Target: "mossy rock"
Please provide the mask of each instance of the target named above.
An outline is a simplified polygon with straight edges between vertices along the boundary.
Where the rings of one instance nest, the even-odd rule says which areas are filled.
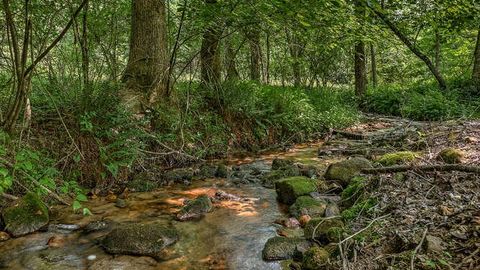
[[[329,261],[330,253],[325,249],[317,246],[313,246],[304,254],[302,262],[302,269],[309,270],[316,270],[321,269],[327,265]]]
[[[271,170],[279,170],[284,169],[286,168],[295,166],[294,163],[294,161],[285,159],[274,159],[272,162]]]
[[[149,223],[147,224],[135,223],[133,224],[124,224],[112,230],[102,241],[102,246],[108,253],[113,254],[148,256],[158,258],[163,249],[175,243],[179,237],[177,232],[173,227],[158,223]]]
[[[145,177],[145,174],[140,174],[136,176],[135,176],[133,180],[129,182],[128,181],[127,187],[132,190],[136,192],[149,192],[154,190],[159,187],[159,183],[152,181],[147,177]]]
[[[403,164],[415,161],[418,157],[418,154],[414,152],[408,151],[400,151],[402,152],[389,153],[384,155],[377,159],[377,162],[385,166],[389,166]]]
[[[347,160],[336,163],[329,166],[325,174],[325,178],[328,180],[333,180],[337,182],[344,187],[348,186],[352,178],[360,173],[362,169],[371,168],[373,167],[370,161],[364,158],[353,158]]]
[[[228,178],[229,176],[229,170],[227,166],[223,164],[221,164],[217,166],[217,168],[215,176],[219,178]]]
[[[3,215],[3,219],[5,224],[5,228],[12,236],[17,237],[31,233],[36,231],[49,223],[49,215],[47,206],[42,201],[39,196],[33,193],[28,193],[23,197],[14,205],[4,210]]]
[[[316,239],[321,241],[327,243],[337,240],[331,238],[339,229],[343,228],[344,225],[341,218],[316,218],[310,220],[305,227],[304,235],[308,239]]]
[[[266,174],[262,177],[262,185],[265,187],[270,188],[274,188],[276,182],[288,177],[300,176],[301,174],[299,168],[295,167],[289,167],[291,168],[287,168],[279,170],[274,170]]]
[[[315,199],[309,196],[301,196],[296,199],[294,204],[290,206],[289,210],[291,215],[297,218],[305,214],[311,217],[323,217],[328,204],[325,200],[321,200]]]
[[[297,251],[297,250],[301,250],[308,249],[312,244],[304,239],[300,238],[288,238],[276,236],[267,240],[267,241],[262,252],[262,256],[264,260],[270,261],[279,260],[285,260],[292,259]]]
[[[465,158],[465,154],[463,151],[456,149],[452,148],[448,148],[443,150],[438,154],[437,159],[449,164],[458,164],[462,163],[464,156]]]
[[[377,200],[373,198],[368,198],[370,199],[365,199],[355,203],[354,205],[349,208],[344,210],[341,214],[341,215],[346,221],[352,220],[356,218],[361,214],[369,214],[375,206],[377,204]]]
[[[216,177],[217,171],[217,166],[208,164],[206,164],[201,166],[200,167],[197,176],[200,179],[207,179]]]
[[[195,172],[191,169],[179,168],[181,169],[177,169],[166,171],[163,175],[163,176],[166,180],[175,182],[176,183],[180,183],[189,182],[193,179],[194,173]]]
[[[187,203],[187,205],[183,207],[177,215],[177,219],[181,221],[193,220],[198,219],[202,217],[207,213],[212,211],[213,207],[212,203],[210,199],[207,195],[202,195],[191,201]]]
[[[318,190],[317,186],[317,182],[311,179],[304,177],[289,177],[291,178],[286,178],[282,180],[275,183],[275,187],[279,201],[288,205],[295,203],[296,199],[301,196],[307,195]]]
[[[366,187],[368,180],[367,178],[361,176],[357,176],[353,178],[352,179],[348,186],[342,191],[341,196],[344,203],[348,205],[352,205],[358,198],[362,196],[364,192],[364,188]]]

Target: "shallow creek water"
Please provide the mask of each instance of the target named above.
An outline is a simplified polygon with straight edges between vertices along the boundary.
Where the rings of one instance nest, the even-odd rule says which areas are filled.
[[[281,269],[278,262],[264,262],[261,257],[261,252],[267,239],[276,235],[277,226],[273,224],[274,220],[285,215],[281,205],[277,204],[275,191],[256,184],[244,185],[233,185],[228,179],[212,179],[204,181],[196,181],[190,186],[172,186],[145,193],[133,193],[128,196],[128,207],[120,209],[102,198],[92,200],[85,204],[93,212],[92,217],[75,214],[67,207],[56,206],[51,209],[51,223],[48,230],[0,243],[0,268],[9,269],[176,269]],[[74,224],[82,227],[95,220],[108,220],[114,223],[159,221],[171,224],[179,231],[180,239],[174,246],[169,249],[168,260],[159,262],[149,257],[119,256],[112,256],[104,252],[99,245],[99,240],[109,231],[86,234],[80,230],[74,231],[62,230],[57,224]],[[215,209],[199,221],[179,222],[174,220],[173,214],[181,208],[185,199],[192,199],[202,194],[214,195],[218,189],[249,199],[244,201],[223,201],[215,203]],[[317,151],[320,144],[298,146],[286,152],[266,154],[261,156],[241,159],[232,159],[228,161],[231,165],[252,163],[267,169],[273,158],[288,158],[303,163],[314,163],[326,166],[329,162],[324,159],[321,163],[317,157]]]

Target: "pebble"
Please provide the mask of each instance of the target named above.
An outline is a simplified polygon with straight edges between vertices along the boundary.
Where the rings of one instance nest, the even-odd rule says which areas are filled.
[[[119,208],[123,208],[127,207],[127,204],[125,200],[118,198],[115,203],[115,206]]]
[[[96,259],[98,257],[95,255],[89,255],[87,258],[87,260],[92,261]]]
[[[10,239],[10,235],[8,233],[1,231],[0,232],[0,242],[6,241]]]

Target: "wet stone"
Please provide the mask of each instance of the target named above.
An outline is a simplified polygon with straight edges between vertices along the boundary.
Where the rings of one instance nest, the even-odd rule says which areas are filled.
[[[123,199],[118,198],[115,203],[115,206],[119,208],[126,208],[127,206],[127,202]]]
[[[269,239],[266,243],[262,252],[262,256],[264,260],[270,261],[275,260],[284,260],[293,258],[298,249],[304,249],[310,247],[312,244],[304,239],[300,238],[273,237]]]
[[[12,236],[17,237],[31,233],[36,231],[49,223],[49,215],[47,206],[43,203],[37,195],[29,192],[14,205],[4,210],[3,214],[3,218],[7,232],[9,232]]]
[[[188,202],[180,211],[176,216],[179,221],[183,221],[199,219],[203,217],[206,213],[210,212],[213,210],[213,206],[211,201],[209,197],[205,195],[201,195],[194,200]]]
[[[110,228],[111,226],[111,222],[109,221],[100,220],[98,221],[94,221],[90,223],[84,228],[84,232],[86,233],[90,233],[100,231],[106,230]]]
[[[148,256],[156,258],[159,258],[163,249],[175,243],[179,237],[177,232],[173,227],[158,223],[150,223],[146,224],[138,223],[134,223],[130,224],[123,224],[115,228],[106,236],[102,242],[102,246],[108,253],[113,254]]]
[[[1,231],[0,232],[0,242],[6,241],[10,239],[10,235],[8,233]]]

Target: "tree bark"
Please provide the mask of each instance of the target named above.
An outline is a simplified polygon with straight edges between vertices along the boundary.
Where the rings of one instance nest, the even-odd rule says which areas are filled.
[[[226,41],[226,51],[225,55],[226,69],[227,74],[226,75],[226,79],[229,80],[235,80],[239,78],[239,74],[238,70],[236,66],[236,57],[237,51],[234,49],[231,38]]]
[[[417,57],[425,63],[431,72],[434,76],[438,83],[440,88],[444,91],[447,87],[446,83],[442,75],[429,58],[423,53],[409,40],[407,36],[402,33],[399,28],[397,28],[395,24],[384,14],[383,10],[379,10],[375,7],[369,6],[373,11],[390,29]]]
[[[143,113],[146,109],[155,105],[161,97],[166,97],[169,68],[167,37],[166,12],[165,0],[132,0],[132,16],[129,58],[123,78],[125,86],[121,94],[124,104],[135,113]]]
[[[356,41],[355,48],[354,66],[355,72],[355,95],[361,98],[365,96],[367,88],[366,58],[365,48],[365,44],[363,40],[360,39]],[[355,10],[358,22],[363,26],[365,18],[366,12],[365,6],[361,0],[355,0]]]
[[[370,44],[371,62],[371,75],[372,85],[375,89],[377,87],[378,83],[377,70],[376,53],[375,48],[373,44]]]
[[[475,80],[478,84],[477,85],[479,89],[480,87],[480,28],[478,31],[477,37],[477,41],[475,50],[474,55],[474,60],[473,75],[472,75],[474,82]]]
[[[292,32],[291,34],[287,29],[287,38],[289,45],[290,54],[292,58],[292,69],[294,82],[294,86],[299,87],[302,83],[301,76],[302,78],[301,70],[300,59],[303,53],[303,47],[300,43],[296,33]]]
[[[258,30],[252,30],[247,34],[250,46],[250,79],[253,81],[259,82],[261,77],[261,68],[260,64],[261,58],[260,33]]]
[[[435,31],[435,68],[439,71],[440,71],[441,61],[441,36],[437,28]]]

